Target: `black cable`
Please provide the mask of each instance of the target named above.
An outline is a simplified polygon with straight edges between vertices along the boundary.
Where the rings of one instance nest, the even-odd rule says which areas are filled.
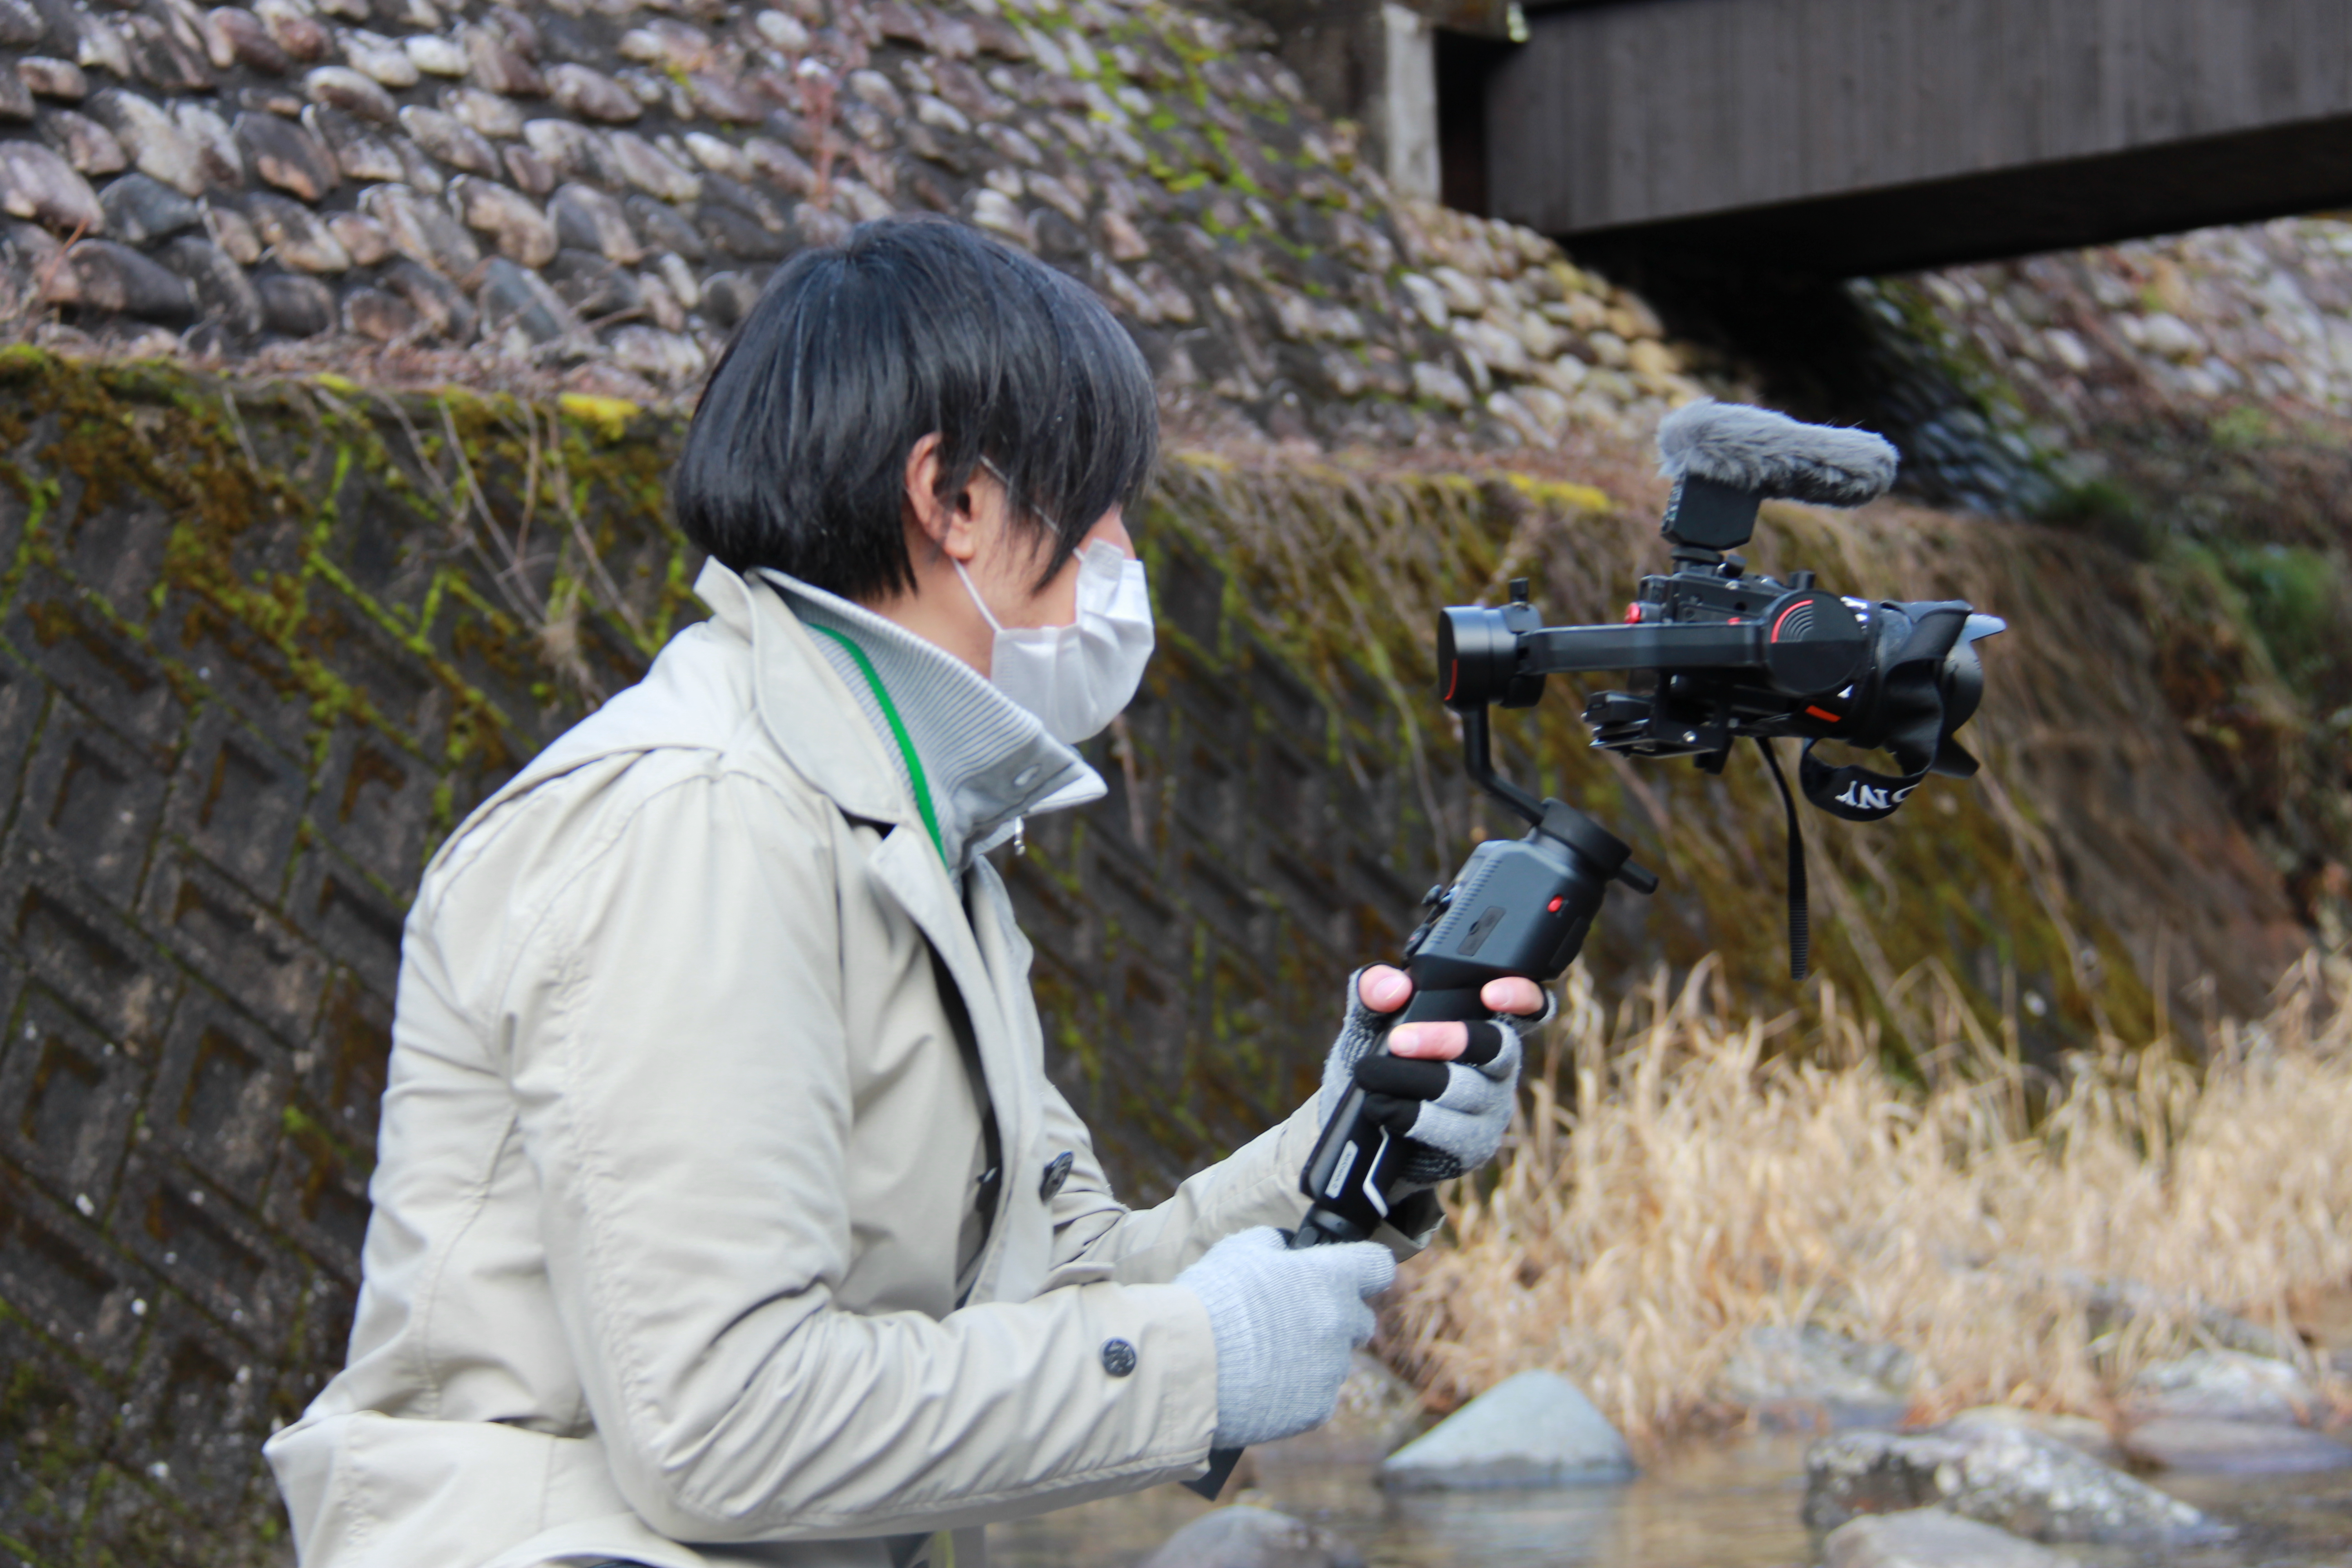
[[[1789,921],[1791,979],[1801,982],[1808,973],[1810,935],[1805,859],[1801,827],[1790,787],[1770,742],[1760,736],[1754,738],[1764,757],[1783,802],[1787,826]]]

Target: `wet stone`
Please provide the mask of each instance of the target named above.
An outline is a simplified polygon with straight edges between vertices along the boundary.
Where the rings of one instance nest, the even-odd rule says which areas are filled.
[[[1364,1557],[1352,1544],[1309,1523],[1267,1509],[1241,1504],[1217,1510],[1196,1520],[1169,1538],[1144,1563],[1141,1568],[1363,1568]]]
[[[316,278],[270,271],[255,277],[254,284],[260,300],[263,322],[268,331],[293,338],[308,337],[332,330],[337,321],[336,300],[332,289]]]
[[[1455,1489],[1624,1480],[1635,1474],[1632,1456],[1622,1436],[1573,1384],[1553,1373],[1529,1370],[1505,1380],[1389,1457],[1378,1471],[1382,1487],[1400,1490]]]
[[[186,281],[138,251],[110,240],[84,240],[68,248],[66,259],[76,274],[80,301],[84,306],[173,324],[183,324],[194,318],[194,295]]]
[[[1934,1506],[2040,1542],[2176,1542],[2211,1540],[2228,1533],[2197,1510],[2065,1446],[2013,1426],[1967,1437],[1858,1432],[1823,1438],[1809,1449],[1803,1520],[1815,1530],[1832,1530],[1855,1516]]]
[[[103,232],[104,216],[96,195],[86,180],[53,150],[37,143],[21,141],[0,142],[0,211],[13,216],[35,220],[59,231]]]
[[[158,253],[159,261],[191,285],[200,315],[238,337],[249,337],[262,330],[261,299],[243,268],[219,246],[203,238],[188,236],[174,239]]]
[[[235,136],[260,178],[306,202],[314,204],[340,184],[340,174],[325,145],[308,131],[276,115],[248,111],[238,116],[234,128]]]
[[[2182,1472],[2252,1475],[2287,1475],[2352,1468],[2352,1446],[2302,1426],[2277,1423],[2189,1416],[2165,1416],[2143,1422],[2126,1430],[2122,1446],[2130,1458],[2143,1465]]]
[[[1822,1543],[1826,1568],[2068,1568],[2076,1560],[1975,1521],[1960,1518],[1937,1508],[1855,1519],[1832,1532]]]
[[[382,124],[393,123],[396,105],[383,87],[368,76],[347,67],[323,66],[306,73],[303,84],[306,96],[313,102],[341,110],[356,117]]]
[[[199,226],[203,216],[196,202],[144,174],[132,173],[112,181],[100,194],[100,205],[106,215],[108,232],[128,244],[141,246]]]
[[[500,169],[499,160],[488,141],[453,116],[441,110],[409,105],[398,110],[399,123],[428,154],[449,165],[477,174],[495,175]]]

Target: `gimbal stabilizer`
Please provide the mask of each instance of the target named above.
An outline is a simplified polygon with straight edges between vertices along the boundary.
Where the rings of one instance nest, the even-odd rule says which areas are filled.
[[[1687,754],[1719,774],[1737,739],[1752,738],[1763,752],[1788,811],[1792,972],[1801,980],[1807,964],[1803,853],[1792,797],[1769,741],[1786,735],[1808,740],[1800,784],[1817,807],[1855,821],[1890,816],[1931,772],[1969,778],[1979,766],[1953,738],[1979,704],[1983,679],[1973,643],[2004,627],[1963,602],[1864,602],[1817,590],[1811,571],[1782,581],[1749,574],[1732,550],[1749,540],[1761,500],[1780,498],[1849,508],[1874,498],[1891,485],[1898,458],[1890,444],[1866,432],[1804,425],[1762,409],[1702,403],[1672,414],[1659,428],[1663,468],[1677,485],[1661,526],[1676,569],[1644,578],[1622,625],[1545,627],[1518,580],[1506,606],[1450,606],[1440,613],[1437,655],[1440,700],[1460,718],[1469,779],[1532,826],[1525,837],[1479,844],[1452,884],[1432,890],[1402,954],[1414,993],[1393,1023],[1487,1019],[1480,990],[1496,977],[1554,981],[1577,956],[1612,880],[1648,895],[1658,879],[1631,860],[1629,847],[1571,805],[1534,796],[1493,770],[1488,706],[1532,707],[1553,673],[1640,671],[1644,690],[1598,694],[1584,710],[1597,747],[1648,756]],[[1360,1084],[1327,1122],[1301,1180],[1311,1205],[1290,1242],[1296,1247],[1369,1238],[1412,1189],[1401,1176],[1405,1145]],[[1902,773],[1892,775],[1814,761],[1811,743],[1829,738],[1892,752]],[[1194,1489],[1213,1498],[1239,1451],[1218,1451]]]

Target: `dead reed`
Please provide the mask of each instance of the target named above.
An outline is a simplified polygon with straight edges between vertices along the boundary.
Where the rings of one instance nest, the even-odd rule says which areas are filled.
[[[1673,991],[1663,975],[1610,1014],[1577,971],[1509,1143],[1490,1182],[1448,1194],[1454,1238],[1409,1268],[1383,1329],[1383,1349],[1447,1406],[1519,1369],[1548,1366],[1571,1376],[1643,1448],[1739,1415],[1713,1393],[1719,1373],[1748,1330],[1810,1322],[1911,1350],[1922,1363],[1912,1414],[1924,1419],[1988,1401],[2102,1415],[2139,1367],[2222,1331],[2273,1331],[2292,1346],[2288,1298],[2352,1279],[2352,962],[2313,953],[2289,972],[2259,1024],[2224,1025],[2211,1059],[2193,1068],[2163,1043],[2138,1049],[2111,1038],[2067,1058],[2058,1077],[2032,1073],[1954,1006],[1924,1084],[1900,1082],[1880,1068],[1875,1033],[1825,988],[1810,1016],[1740,1016],[1710,963]]]

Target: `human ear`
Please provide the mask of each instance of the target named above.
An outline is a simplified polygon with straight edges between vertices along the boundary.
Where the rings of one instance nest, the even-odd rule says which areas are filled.
[[[911,520],[938,551],[957,561],[970,562],[978,550],[977,519],[971,492],[968,485],[951,498],[942,493],[943,468],[940,457],[941,438],[936,432],[922,437],[909,451],[906,473],[906,502]]]

